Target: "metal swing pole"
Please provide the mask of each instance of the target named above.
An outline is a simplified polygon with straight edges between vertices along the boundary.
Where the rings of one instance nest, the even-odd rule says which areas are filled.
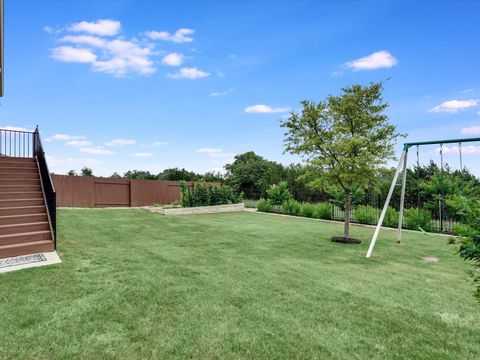
[[[405,151],[404,161],[403,164],[402,185],[400,202],[399,215],[399,219],[396,242],[400,244],[403,222],[404,204],[406,185],[407,167],[408,147]]]
[[[441,185],[440,183],[441,189],[440,212],[440,228],[441,232],[443,232],[444,222],[444,186],[443,182],[444,172],[443,148],[443,144],[444,143],[440,144],[440,148],[441,168],[441,174],[440,172],[441,178]]]
[[[401,170],[404,165],[405,158],[408,151],[408,145],[405,145],[400,158],[397,168],[388,193],[382,212],[371,241],[366,255],[367,258],[371,257],[372,253],[382,225],[389,204],[399,176]]]

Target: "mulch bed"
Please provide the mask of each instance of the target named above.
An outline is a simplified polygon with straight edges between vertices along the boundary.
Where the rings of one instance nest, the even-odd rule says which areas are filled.
[[[361,241],[357,239],[351,238],[339,237],[333,236],[331,239],[332,242],[336,242],[346,244],[361,244]]]

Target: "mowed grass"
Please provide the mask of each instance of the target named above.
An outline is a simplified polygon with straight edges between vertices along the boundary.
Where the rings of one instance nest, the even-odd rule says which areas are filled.
[[[209,359],[245,358],[392,359],[480,359],[480,306],[472,296],[473,287],[467,273],[471,265],[462,261],[444,237],[405,232],[402,245],[394,245],[394,231],[382,231],[374,256],[369,260],[364,257],[372,232],[371,228],[353,227],[352,234],[365,242],[359,246],[330,243],[330,236],[341,234],[342,224],[253,213],[238,213],[167,217],[141,210],[65,209],[58,213],[59,251],[63,264],[0,275],[0,359],[146,359],[188,358]],[[422,261],[421,256],[436,255],[441,261],[434,263]]]

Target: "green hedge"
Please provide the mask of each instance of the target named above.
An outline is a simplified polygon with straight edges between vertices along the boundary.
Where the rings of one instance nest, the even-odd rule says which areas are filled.
[[[180,184],[181,199],[180,202],[183,207],[194,207],[214,205],[233,204],[243,202],[243,194],[236,194],[234,190],[229,186],[225,185],[215,186],[208,185],[201,181],[196,183],[195,188],[189,188],[186,181],[182,180]]]
[[[357,206],[354,213],[356,221],[359,223],[364,224],[369,224],[374,225],[377,221],[377,213],[375,209],[371,206],[367,205],[360,205],[358,206]]]
[[[404,209],[404,227],[408,229],[417,230],[419,226],[426,231],[430,231],[432,228],[432,224],[431,213],[427,210],[420,209],[414,208]]]
[[[282,206],[283,213],[287,215],[291,215],[295,216],[299,215],[301,207],[301,205],[298,201],[291,199],[289,199],[284,202]]]
[[[261,212],[269,212],[272,210],[273,206],[273,205],[270,200],[267,200],[263,198],[261,198],[257,203],[257,210]]]
[[[320,219],[330,220],[333,219],[333,211],[332,206],[331,204],[327,202],[322,202],[324,203],[319,203],[315,204],[315,208],[314,217]]]

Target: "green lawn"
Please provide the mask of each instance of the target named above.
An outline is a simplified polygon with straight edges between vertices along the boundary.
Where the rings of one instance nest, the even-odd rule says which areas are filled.
[[[0,275],[0,358],[52,359],[233,358],[407,359],[480,359],[480,306],[472,296],[473,287],[467,273],[471,265],[462,261],[445,238],[405,232],[403,245],[393,245],[394,231],[382,232],[372,259],[364,258],[372,228],[353,227],[352,235],[365,241],[359,246],[330,243],[329,236],[341,233],[341,224],[263,214],[245,213],[168,217],[139,210],[68,210],[59,211],[58,223],[59,251],[63,264]],[[420,257],[433,254],[441,259],[436,263],[423,262]]]

